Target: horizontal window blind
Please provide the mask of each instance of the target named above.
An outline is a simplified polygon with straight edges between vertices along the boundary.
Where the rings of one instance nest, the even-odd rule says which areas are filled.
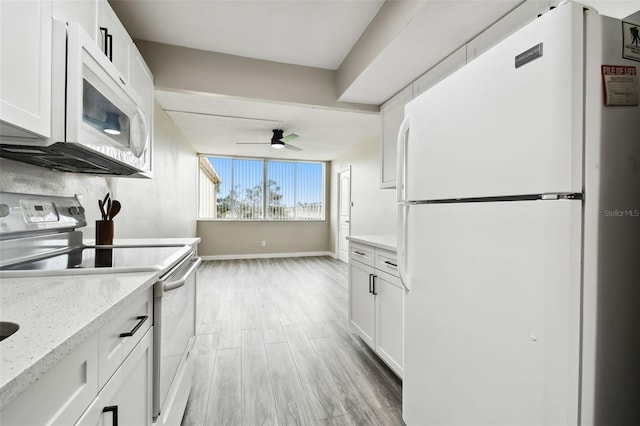
[[[201,174],[199,194],[200,219],[239,220],[264,220],[287,221],[324,220],[325,214],[324,200],[325,196],[325,163],[210,156],[202,156],[201,161]],[[218,182],[206,182],[206,176],[215,176]],[[206,174],[202,171],[210,166],[212,171]]]

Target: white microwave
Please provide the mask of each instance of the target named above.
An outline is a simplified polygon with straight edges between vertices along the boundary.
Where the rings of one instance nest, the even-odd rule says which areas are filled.
[[[147,177],[151,170],[150,111],[144,111],[140,106],[139,97],[124,81],[115,67],[95,42],[79,24],[53,20],[52,40],[52,126],[50,139],[37,139],[19,138],[14,141],[3,141],[0,151],[3,157],[62,171],[118,176]]]

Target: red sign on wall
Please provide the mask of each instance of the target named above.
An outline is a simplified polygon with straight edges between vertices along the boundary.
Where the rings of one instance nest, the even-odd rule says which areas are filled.
[[[637,71],[635,66],[601,65],[604,89],[604,103],[608,106],[638,106],[639,104]]]

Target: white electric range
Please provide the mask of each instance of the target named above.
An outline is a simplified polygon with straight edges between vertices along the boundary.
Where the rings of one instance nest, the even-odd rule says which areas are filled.
[[[179,424],[185,409],[192,382],[193,370],[190,355],[195,335],[195,302],[196,272],[201,260],[190,245],[174,244],[142,245],[138,244],[101,246],[83,244],[82,233],[76,229],[86,226],[84,209],[76,198],[10,193],[0,193],[0,277],[62,276],[88,274],[106,274],[153,271],[159,273],[159,278],[154,287],[154,305],[153,422],[158,426]]]

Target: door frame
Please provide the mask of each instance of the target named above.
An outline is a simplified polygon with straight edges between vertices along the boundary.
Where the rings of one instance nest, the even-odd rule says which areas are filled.
[[[341,175],[346,172],[350,173],[349,174],[349,234],[350,235],[351,228],[351,209],[352,205],[351,198],[352,200],[351,193],[352,186],[351,183],[351,173],[352,167],[350,165],[345,168],[341,170],[337,173],[337,208],[336,212],[337,224],[335,234],[335,247],[336,259],[346,261],[344,262],[348,263],[348,259],[340,259],[340,208],[342,199],[341,198]]]

